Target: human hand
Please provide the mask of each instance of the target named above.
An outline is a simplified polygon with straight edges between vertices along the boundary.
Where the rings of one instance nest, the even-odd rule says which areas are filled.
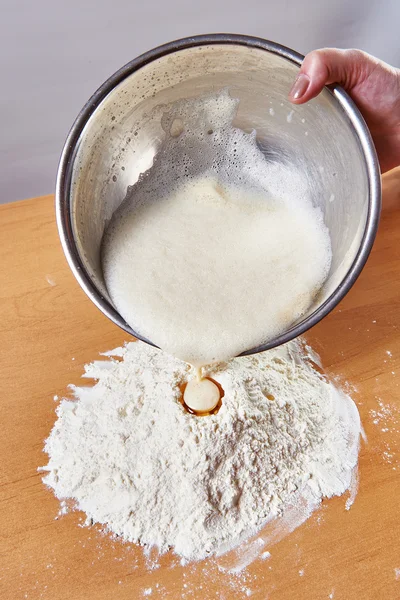
[[[303,104],[318,95],[326,84],[338,83],[345,89],[357,105],[367,123],[374,141],[381,167],[382,173],[400,165],[400,70],[395,68],[360,50],[343,50],[327,48],[313,51],[306,55],[299,73],[289,93],[289,100],[295,104]]]

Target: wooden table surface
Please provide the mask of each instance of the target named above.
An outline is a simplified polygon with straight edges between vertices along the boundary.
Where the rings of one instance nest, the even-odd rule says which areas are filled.
[[[327,372],[356,387],[353,396],[358,405],[368,441],[362,447],[359,460],[360,486],[354,505],[347,512],[344,497],[324,501],[320,510],[294,532],[270,548],[271,558],[254,562],[238,576],[220,572],[214,559],[183,567],[171,553],[159,559],[159,568],[151,570],[140,548],[109,539],[96,528],[79,527],[83,520],[80,512],[59,516],[59,503],[44,485],[36,468],[47,463],[42,446],[55,421],[54,395],[63,396],[69,383],[78,383],[84,364],[98,358],[98,353],[122,344],[129,337],[106,319],[81,291],[64,259],[56,230],[52,195],[0,206],[0,339],[1,343],[0,398],[0,531],[1,535],[0,598],[7,600],[44,598],[53,600],[162,598],[207,599],[313,600],[333,598],[337,600],[392,600],[400,598],[400,387],[400,171],[384,179],[384,208],[378,237],[368,264],[356,284],[338,308],[308,334],[307,339],[320,354]]]

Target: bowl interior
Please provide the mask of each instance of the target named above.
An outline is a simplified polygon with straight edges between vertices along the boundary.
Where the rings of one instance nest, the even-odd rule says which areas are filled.
[[[313,202],[322,209],[331,237],[333,257],[330,273],[315,303],[301,320],[302,324],[325,303],[343,282],[358,254],[366,228],[370,205],[370,180],[361,140],[348,112],[332,91],[325,89],[318,98],[302,106],[292,106],[286,97],[299,67],[294,61],[270,51],[237,43],[214,43],[181,49],[158,57],[128,74],[95,106],[89,107],[91,115],[80,133],[68,164],[67,198],[73,237],[78,252],[82,270],[88,273],[90,284],[101,300],[98,305],[121,326],[133,333],[113,307],[104,283],[100,257],[101,242],[105,226],[126,195],[127,187],[135,183],[140,175],[150,167],[165,134],[160,125],[161,106],[180,99],[194,97],[228,88],[230,95],[240,100],[234,125],[248,131],[256,129],[258,142],[268,159],[294,165],[306,175]],[[277,345],[273,339],[267,346]]]

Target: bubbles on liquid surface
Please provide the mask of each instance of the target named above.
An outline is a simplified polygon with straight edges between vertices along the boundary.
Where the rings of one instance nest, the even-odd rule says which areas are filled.
[[[180,101],[174,104],[157,108],[157,114],[165,134],[152,165],[128,190],[126,198],[113,216],[104,236],[102,250],[103,271],[109,293],[117,309],[134,330],[168,352],[196,366],[222,361],[263,343],[285,330],[308,309],[328,273],[331,257],[329,236],[320,210],[312,206],[307,179],[292,166],[278,162],[275,157],[266,158],[257,143],[255,131],[248,133],[232,125],[239,104],[226,90],[210,96]]]

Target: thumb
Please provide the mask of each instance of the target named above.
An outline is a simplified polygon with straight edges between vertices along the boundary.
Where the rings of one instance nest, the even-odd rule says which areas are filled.
[[[310,52],[304,59],[299,73],[289,93],[289,100],[295,104],[302,104],[317,96],[326,84],[337,83],[343,86],[345,90],[350,92],[355,86],[363,82],[372,72],[380,61],[360,50],[343,50],[327,48]]]

